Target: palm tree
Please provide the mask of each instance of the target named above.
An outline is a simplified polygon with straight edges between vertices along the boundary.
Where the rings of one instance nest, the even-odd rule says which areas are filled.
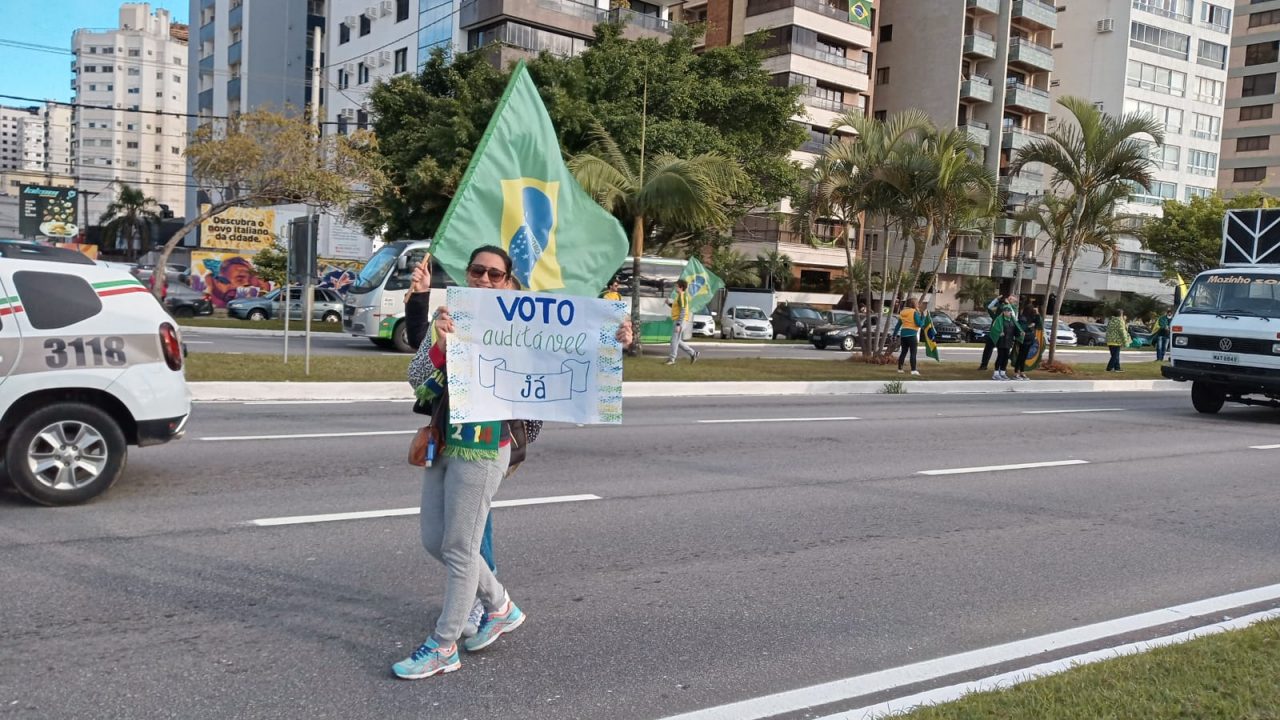
[[[962,282],[960,288],[957,292],[957,300],[961,302],[969,302],[976,308],[981,308],[994,297],[998,290],[996,283],[992,278],[981,276],[966,276]]]
[[[1074,118],[1074,124],[1062,121],[1054,131],[1029,143],[1017,153],[1009,168],[1009,173],[1016,173],[1030,163],[1041,163],[1053,172],[1051,187],[1069,197],[1074,209],[1074,219],[1067,227],[1062,257],[1063,271],[1059,280],[1050,336],[1049,363],[1054,362],[1058,320],[1072,268],[1082,247],[1089,242],[1105,240],[1116,227],[1114,212],[1117,202],[1127,198],[1131,188],[1138,186],[1149,191],[1154,167],[1144,136],[1161,146],[1164,141],[1163,125],[1150,116],[1132,113],[1117,117],[1103,112],[1086,99],[1065,96],[1059,102]]]
[[[760,279],[757,268],[757,263],[753,262],[742,253],[727,247],[717,247],[712,252],[706,264],[707,269],[719,277],[726,287],[753,287],[760,285]]]
[[[143,190],[122,183],[117,199],[111,203],[100,217],[99,224],[103,226],[102,232],[105,246],[109,238],[111,247],[122,250],[130,257],[135,258],[140,254],[142,249],[150,245],[151,229],[152,223],[160,220],[160,215],[155,209],[157,204],[154,198],[146,196]],[[135,239],[139,241],[135,248]]]
[[[1052,278],[1058,263],[1069,241],[1068,234],[1074,214],[1074,206],[1068,199],[1053,193],[1047,193],[1038,197],[1030,204],[1012,215],[1012,219],[1025,223],[1035,223],[1040,229],[1040,233],[1045,239],[1043,248],[1050,250],[1050,261],[1045,281],[1045,297],[1047,298],[1052,287]]]
[[[729,207],[733,198],[747,183],[746,175],[737,160],[715,153],[704,153],[685,160],[667,152],[645,156],[643,134],[639,157],[628,157],[599,122],[593,124],[594,147],[573,157],[567,164],[580,185],[606,209],[632,225],[633,277],[640,277],[640,264],[649,223],[691,231],[726,227],[730,222]],[[639,283],[633,283],[632,321],[639,327]]]
[[[757,255],[756,260],[759,266],[759,273],[761,278],[767,281],[769,287],[785,290],[791,283],[793,275],[793,262],[789,256],[776,250],[772,250]]]

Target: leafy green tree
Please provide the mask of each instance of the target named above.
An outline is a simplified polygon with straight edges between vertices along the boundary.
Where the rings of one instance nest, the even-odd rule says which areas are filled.
[[[147,196],[143,190],[122,183],[116,199],[106,209],[98,221],[102,227],[103,244],[122,251],[129,256],[136,258],[142,250],[150,247],[152,225],[160,220],[155,199]]]
[[[760,283],[757,264],[742,253],[725,246],[714,249],[705,266],[709,270],[720,278],[727,287],[757,287]]]
[[[1072,269],[1082,248],[1091,243],[1105,242],[1119,232],[1115,214],[1116,204],[1127,198],[1134,185],[1150,190],[1155,166],[1149,155],[1148,138],[1161,145],[1164,141],[1163,125],[1147,115],[1131,113],[1118,117],[1105,113],[1087,100],[1069,96],[1058,100],[1075,122],[1060,121],[1056,129],[1024,146],[1010,164],[1010,173],[1016,173],[1028,164],[1041,163],[1053,173],[1051,187],[1070,198],[1075,211],[1065,233],[1066,241],[1062,257],[1063,271],[1059,280],[1050,336],[1049,363],[1054,362],[1058,319]]]
[[[775,250],[771,250],[757,255],[756,261],[759,267],[759,276],[766,281],[768,287],[785,290],[793,283],[793,260],[786,254]]]
[[[1170,200],[1164,201],[1162,217],[1149,219],[1138,232],[1145,248],[1157,254],[1165,278],[1171,280],[1180,276],[1188,282],[1201,272],[1218,266],[1221,257],[1222,239],[1222,225],[1227,209],[1271,208],[1280,206],[1280,200],[1259,191],[1255,191],[1225,200],[1218,192],[1206,197],[1193,197],[1186,203]]]
[[[287,284],[288,255],[284,248],[277,245],[272,245],[261,250],[254,255],[253,262],[256,273],[261,277],[279,287],[283,287]]]
[[[957,292],[957,301],[970,303],[975,309],[984,307],[998,293],[998,287],[993,279],[985,276],[967,276],[961,281],[961,286]]]
[[[776,87],[761,66],[762,55],[755,41],[695,53],[696,31],[681,27],[667,41],[623,39],[619,25],[601,24],[592,45],[577,56],[564,58],[545,53],[527,64],[568,157],[583,153],[596,143],[596,125],[602,126],[625,156],[630,157],[662,155],[692,158],[711,153],[737,161],[745,169],[745,180],[729,200],[725,210],[732,220],[751,208],[770,206],[793,192],[801,171],[788,154],[805,140],[805,130],[790,119],[803,111],[797,101],[799,87]],[[383,230],[388,239],[432,237],[505,87],[509,73],[490,66],[483,52],[460,53],[449,59],[437,51],[417,77],[403,76],[377,85],[369,95],[376,134],[393,183],[360,206],[359,215],[367,231]],[[698,237],[663,227],[654,237],[656,248]]]

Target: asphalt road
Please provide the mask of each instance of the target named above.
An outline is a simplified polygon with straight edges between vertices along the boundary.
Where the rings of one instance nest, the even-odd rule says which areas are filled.
[[[443,574],[418,545],[417,517],[396,516],[260,527],[255,519],[415,507],[419,487],[404,458],[408,434],[271,439],[277,435],[402,432],[416,425],[405,403],[198,405],[186,440],[133,453],[126,478],[90,506],[45,510],[0,493],[0,602],[5,618],[0,653],[0,717],[177,718],[208,717],[659,718],[1280,581],[1278,450],[1251,450],[1280,437],[1280,412],[1231,407],[1215,418],[1196,415],[1185,392],[1123,394],[806,397],[627,402],[623,427],[551,427],[532,448],[531,459],[500,491],[500,500],[593,494],[601,499],[496,509],[498,572],[530,621],[447,677],[397,682],[387,669],[425,637],[440,603]],[[1089,463],[1025,470],[922,476],[921,471],[1067,459]]]
[[[281,354],[284,344],[282,334],[234,334],[235,330],[183,328],[183,336],[191,352],[263,354]],[[699,339],[693,342],[709,358],[750,358],[836,360],[844,359],[849,355],[836,349],[818,350],[809,344],[773,343],[724,343]],[[340,333],[321,332],[312,334],[312,352],[319,355],[367,356],[381,354],[396,355],[400,354],[373,345],[369,340]],[[1058,354],[1068,362],[1106,362],[1106,348],[1076,349],[1059,347]],[[941,345],[943,358],[978,361],[983,350],[979,347],[962,347],[954,345]],[[303,350],[302,337],[290,338],[290,352],[302,354]],[[1125,352],[1135,358],[1150,359],[1154,357],[1153,350]],[[663,354],[667,349],[650,345],[645,354]]]

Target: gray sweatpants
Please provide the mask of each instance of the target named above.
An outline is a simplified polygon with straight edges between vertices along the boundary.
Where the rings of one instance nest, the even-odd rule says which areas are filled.
[[[504,601],[505,591],[480,555],[480,546],[491,502],[499,487],[510,460],[510,446],[500,448],[498,459],[491,461],[473,462],[444,457],[425,469],[420,521],[422,542],[427,552],[445,566],[447,578],[443,604],[434,633],[437,642],[446,646],[457,641],[477,595],[487,609],[495,609]]]
[[[673,324],[673,330],[669,358],[671,360],[676,360],[678,351],[683,351],[691,357],[696,356],[696,351],[689,344],[684,341],[685,322],[677,322]]]

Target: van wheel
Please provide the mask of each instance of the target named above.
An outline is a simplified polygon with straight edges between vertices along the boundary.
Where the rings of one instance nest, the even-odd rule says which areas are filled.
[[[1225,403],[1225,393],[1220,387],[1201,381],[1195,381],[1192,385],[1191,394],[1192,404],[1197,411],[1204,414],[1217,414]]]
[[[5,447],[6,466],[16,488],[33,501],[46,505],[68,505],[86,502],[109,489],[122,474],[126,463],[127,445],[123,432],[116,420],[97,407],[77,402],[61,402],[35,410],[16,426]]]
[[[395,326],[392,337],[392,341],[396,350],[403,353],[411,353],[416,350],[409,344],[407,336],[407,325],[404,320],[400,320]]]
[[[369,338],[372,343],[379,348],[388,349],[393,349],[395,346],[391,339],[375,337],[373,338]]]

